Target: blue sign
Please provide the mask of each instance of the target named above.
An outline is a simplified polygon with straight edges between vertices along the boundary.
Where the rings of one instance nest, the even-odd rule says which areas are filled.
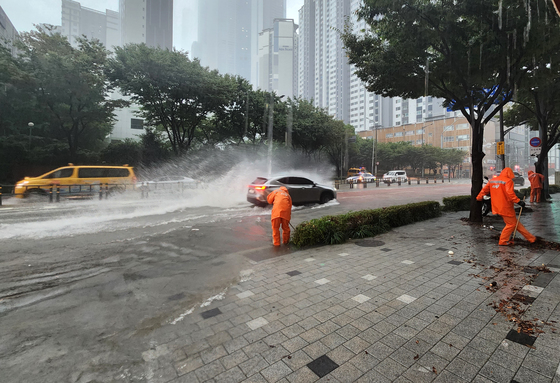
[[[535,137],[530,139],[530,146],[533,147],[540,147],[541,143],[541,139],[539,137]]]
[[[498,88],[498,86],[496,85],[489,89],[488,88],[484,88],[483,90],[484,94],[488,97],[490,97],[494,96]],[[451,112],[455,110],[456,105],[457,101],[455,100],[451,100],[447,108],[447,112]],[[504,93],[501,97],[497,97],[495,101],[494,102],[495,105],[501,103],[502,98],[508,97],[508,93]],[[466,107],[467,111],[470,108]],[[475,105],[476,109],[477,105]]]

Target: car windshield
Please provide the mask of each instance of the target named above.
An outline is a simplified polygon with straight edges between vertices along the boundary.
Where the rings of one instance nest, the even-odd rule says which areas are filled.
[[[261,185],[267,182],[267,178],[259,177],[253,181],[252,184],[255,185]]]

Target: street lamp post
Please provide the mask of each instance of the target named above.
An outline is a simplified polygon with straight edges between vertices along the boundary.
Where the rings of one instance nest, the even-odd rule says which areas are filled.
[[[29,128],[29,151],[31,148],[31,144],[32,130],[34,126],[34,123],[33,122],[29,122],[28,124]]]
[[[378,125],[376,122],[369,118],[364,116],[366,119],[374,123],[373,129],[375,129],[375,139],[373,139],[373,133],[372,136],[372,168],[371,168],[375,177],[377,177],[377,168],[376,153],[377,135],[377,131]]]

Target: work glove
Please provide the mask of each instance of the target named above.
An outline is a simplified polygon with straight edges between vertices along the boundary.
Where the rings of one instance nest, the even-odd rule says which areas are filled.
[[[521,202],[520,200],[517,204],[523,208],[524,208],[526,204],[525,203],[525,202],[521,200]]]

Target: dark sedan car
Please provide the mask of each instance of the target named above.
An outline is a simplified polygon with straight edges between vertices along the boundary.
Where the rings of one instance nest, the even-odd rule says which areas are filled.
[[[332,187],[318,184],[308,178],[296,176],[279,176],[275,177],[258,177],[248,186],[247,201],[258,206],[268,206],[267,197],[269,193],[283,186],[288,189],[294,205],[300,205],[308,203],[325,203],[336,198],[336,190]]]
[[[513,171],[514,177],[513,179],[514,185],[524,186],[525,182],[525,180],[523,176],[519,173],[515,171]],[[495,176],[493,177],[495,177],[499,176],[501,172],[497,172]]]

